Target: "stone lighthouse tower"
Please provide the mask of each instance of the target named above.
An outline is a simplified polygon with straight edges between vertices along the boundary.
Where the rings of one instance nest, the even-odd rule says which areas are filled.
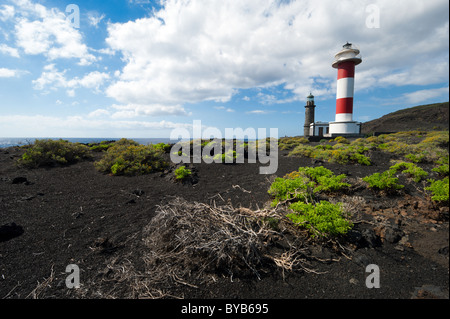
[[[355,66],[361,63],[360,51],[351,44],[347,42],[343,47],[343,49],[336,54],[332,67],[338,69],[337,86],[335,122],[329,122],[329,132],[331,136],[344,135],[355,135],[360,134],[360,129],[361,123],[353,121],[353,106],[354,84]]]
[[[310,124],[314,123],[315,119],[315,109],[316,105],[314,103],[314,97],[310,92],[310,94],[307,98],[307,103],[305,107],[305,118],[304,131],[304,135],[305,137],[309,137],[311,135],[310,130]]]

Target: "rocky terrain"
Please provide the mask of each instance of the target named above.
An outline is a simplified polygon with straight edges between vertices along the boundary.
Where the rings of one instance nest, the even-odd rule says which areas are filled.
[[[442,103],[438,103],[418,106],[397,111],[383,116],[377,119],[363,123],[361,130],[363,134],[370,134],[374,132],[394,132],[407,131],[411,129],[427,131],[436,130],[449,130],[449,102],[444,102]]]
[[[193,299],[378,299],[449,298],[448,206],[438,206],[409,179],[401,178],[405,188],[390,195],[369,189],[360,183],[360,178],[387,169],[392,155],[379,151],[371,152],[372,166],[335,164],[302,157],[289,157],[286,150],[280,152],[277,172],[272,175],[259,175],[259,164],[189,164],[194,176],[186,183],[175,182],[172,174],[174,166],[165,172],[133,177],[105,175],[95,170],[93,162],[102,155],[97,152],[94,159],[72,165],[33,169],[18,168],[14,163],[25,152],[19,147],[0,149],[0,298],[8,299],[43,298],[182,298]],[[297,170],[301,166],[323,166],[338,174],[346,174],[352,185],[351,189],[337,195],[335,200],[345,202],[352,215],[353,229],[344,237],[334,241],[314,241],[286,229],[272,232],[259,228],[264,236],[247,238],[258,240],[245,261],[252,261],[256,255],[259,261],[245,270],[245,264],[238,257],[241,251],[229,253],[236,258],[214,268],[199,268],[208,257],[192,254],[196,259],[175,255],[165,260],[154,252],[168,252],[163,247],[171,247],[176,236],[190,236],[198,230],[176,224],[173,228],[160,217],[176,211],[180,215],[203,210],[222,220],[234,213],[261,218],[271,199],[267,191],[275,178]],[[65,271],[68,265],[77,265],[80,272],[80,289],[68,289],[65,282],[70,273]],[[379,288],[367,288],[366,281],[369,274],[366,267],[372,264],[379,266]],[[198,224],[208,236],[208,220]],[[171,264],[167,261],[182,260],[184,264]],[[155,274],[165,268],[166,275]]]

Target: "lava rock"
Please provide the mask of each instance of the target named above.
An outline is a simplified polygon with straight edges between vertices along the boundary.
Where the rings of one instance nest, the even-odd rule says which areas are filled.
[[[367,265],[371,264],[370,260],[367,256],[363,254],[360,254],[353,257],[353,261],[357,264],[363,267],[367,267]]]
[[[19,236],[23,234],[24,231],[22,226],[18,225],[17,226],[14,222],[12,223],[6,224],[1,226],[0,229],[0,242],[3,242]]]
[[[449,253],[449,246],[447,246],[440,248],[438,251],[438,253],[444,255],[448,255]]]
[[[144,193],[144,191],[140,189],[137,189],[132,192],[132,193],[137,196],[142,196]]]
[[[386,227],[384,233],[384,239],[387,241],[391,243],[395,243],[399,242],[404,235],[404,232],[399,229],[396,228]]]
[[[361,247],[362,242],[363,238],[362,234],[359,231],[352,229],[347,232],[347,238],[349,242],[357,246],[357,247]]]
[[[381,241],[380,237],[376,235],[375,231],[371,229],[363,229],[365,230],[361,231],[363,246],[371,247],[377,247],[381,246]]]
[[[20,176],[19,177],[15,177],[12,181],[12,184],[29,184],[29,182],[26,177]]]

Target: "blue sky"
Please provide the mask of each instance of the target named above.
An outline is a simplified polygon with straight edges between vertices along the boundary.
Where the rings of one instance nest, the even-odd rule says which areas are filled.
[[[215,127],[223,132],[226,128],[278,128],[278,136],[303,134],[305,100],[310,91],[316,96],[316,121],[334,121],[337,71],[331,67],[334,55],[347,40],[361,49],[363,61],[356,69],[355,82],[354,120],[364,122],[403,108],[449,100],[449,0],[291,0],[225,0],[171,0],[163,1],[129,0],[92,1],[72,0],[0,0],[0,137],[168,137],[175,128],[191,128],[194,120],[200,120],[204,127]],[[75,5],[79,12],[71,10],[69,5]]]

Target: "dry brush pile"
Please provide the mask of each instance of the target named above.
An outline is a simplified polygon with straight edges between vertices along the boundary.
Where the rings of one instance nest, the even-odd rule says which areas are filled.
[[[103,298],[173,298],[184,297],[182,289],[188,287],[195,289],[213,282],[219,277],[234,278],[247,278],[262,279],[265,274],[272,274],[275,269],[284,277],[285,273],[291,271],[317,272],[312,267],[312,261],[322,261],[312,255],[308,248],[309,237],[306,232],[293,225],[286,217],[282,208],[273,208],[254,211],[246,208],[235,208],[229,205],[223,206],[210,205],[203,203],[191,202],[176,198],[167,204],[158,207],[156,215],[142,231],[142,240],[145,248],[140,257],[144,263],[144,270],[137,270],[130,258],[124,257],[111,259],[107,267],[109,270],[102,280],[117,283],[112,290],[96,293]]]

